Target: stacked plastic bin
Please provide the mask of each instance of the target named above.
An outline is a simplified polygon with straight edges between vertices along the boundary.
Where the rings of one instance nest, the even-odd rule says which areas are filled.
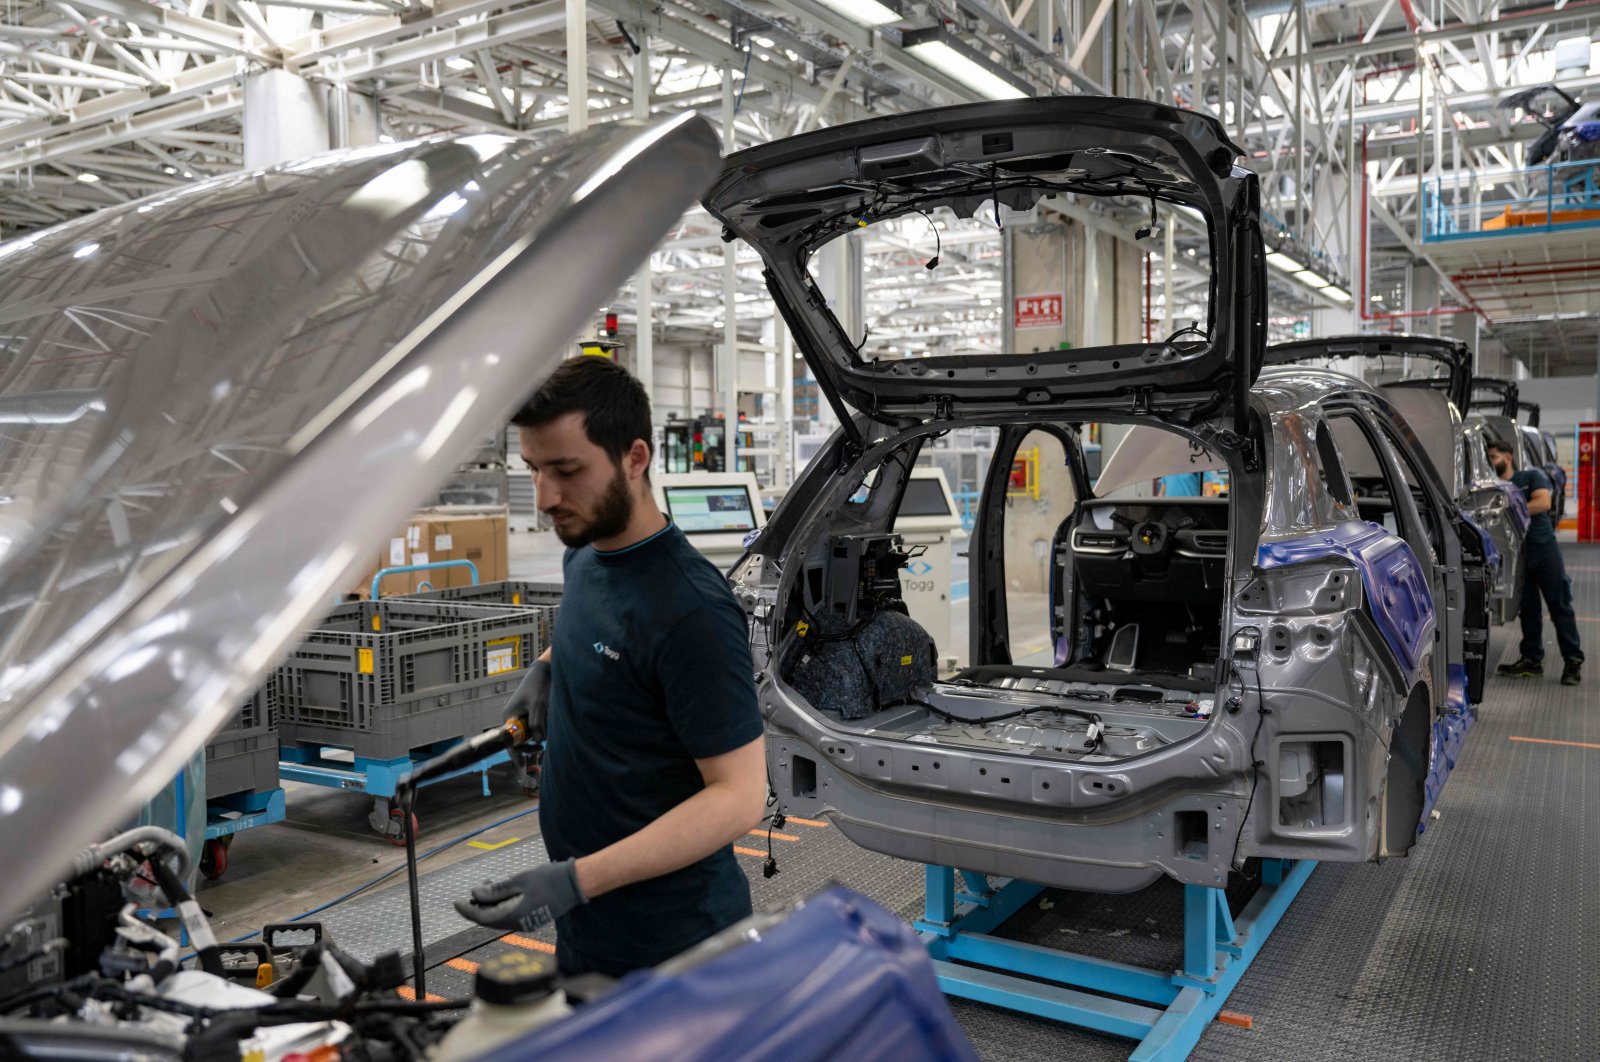
[[[206,798],[209,803],[242,794],[267,792],[278,788],[277,682],[274,675],[240,708],[226,728],[213,737],[206,747]]]
[[[502,721],[504,707],[527,665],[544,650],[553,619],[548,608],[508,608],[451,601],[388,598],[339,606],[307,635],[278,673],[282,746],[332,746],[350,749],[360,760],[393,761],[448,740],[472,736]]]

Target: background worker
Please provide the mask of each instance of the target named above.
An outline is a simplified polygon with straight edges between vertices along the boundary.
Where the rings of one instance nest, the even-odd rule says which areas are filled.
[[[538,504],[565,545],[564,592],[552,646],[547,741],[541,777],[540,826],[549,861],[502,881],[480,886],[456,910],[482,925],[526,931],[556,921],[558,966],[565,976],[591,971],[613,976],[660,963],[752,913],[748,882],[736,861],[730,843],[760,823],[768,794],[764,750],[745,615],[721,575],[657,509],[649,484],[652,429],[648,397],[637,379],[605,357],[583,356],[563,363],[517,416],[522,455],[534,473]]]
[[[1564,664],[1561,680],[1562,685],[1579,685],[1581,678],[1582,653],[1572,599],[1571,586],[1549,513],[1552,507],[1551,485],[1543,472],[1536,468],[1516,469],[1514,454],[1509,445],[1495,440],[1488,445],[1491,460],[1501,480],[1509,480],[1524,493],[1530,518],[1523,545],[1524,582],[1519,614],[1522,630],[1519,660],[1498,667],[1498,674],[1515,677],[1536,677],[1542,675],[1544,651],[1540,602],[1541,595],[1549,610]]]

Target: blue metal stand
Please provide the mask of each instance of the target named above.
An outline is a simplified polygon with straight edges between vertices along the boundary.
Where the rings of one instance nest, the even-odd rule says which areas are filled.
[[[253,828],[281,821],[286,817],[285,791],[280,787],[267,791],[253,791],[225,797],[207,804],[207,821],[204,834],[206,840],[215,840]]]
[[[393,798],[400,779],[416,765],[442,752],[461,739],[430,745],[428,751],[389,760],[377,760],[356,756],[352,764],[323,758],[321,748],[284,746],[280,750],[280,776],[304,783],[349,791],[363,792],[378,797]],[[510,762],[509,753],[503,750],[482,761],[422,783],[419,788],[471,773],[479,773],[482,777],[483,796],[491,795],[486,771],[493,766]]]
[[[927,865],[925,918],[914,926],[927,942],[941,988],[948,994],[1138,1041],[1129,1062],[1176,1062],[1186,1059],[1317,864],[1313,861],[1268,860],[1263,863],[1262,885],[1236,920],[1231,915],[1222,889],[1185,885],[1183,968],[1169,973],[999,938],[989,934],[1041,892],[1041,885],[1006,879],[992,883],[984,875]]]

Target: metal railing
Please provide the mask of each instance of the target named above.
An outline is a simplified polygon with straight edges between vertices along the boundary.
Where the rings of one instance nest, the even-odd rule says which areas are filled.
[[[1423,184],[1423,242],[1434,242],[1562,230],[1600,225],[1600,160],[1581,160],[1573,162],[1554,163],[1497,177],[1494,189],[1487,194],[1480,185],[1481,176],[1470,172],[1432,178]]]

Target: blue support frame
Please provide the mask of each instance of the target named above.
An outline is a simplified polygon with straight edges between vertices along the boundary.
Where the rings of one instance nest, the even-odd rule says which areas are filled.
[[[357,756],[352,764],[322,758],[320,747],[281,747],[279,769],[281,777],[318,786],[365,793],[376,797],[391,798],[395,796],[397,783],[419,763],[442,752],[450,746],[459,743],[459,739],[439,743],[418,754],[389,760],[378,760]],[[509,751],[503,750],[481,761],[422,783],[419,788],[471,773],[481,774],[483,796],[490,795],[487,772],[491,767],[510,762]]]
[[[260,826],[282,821],[286,815],[286,793],[281,787],[266,791],[253,791],[225,797],[207,804],[207,821],[204,834],[206,840],[214,840]]]
[[[927,865],[925,916],[914,925],[927,944],[941,989],[951,995],[1138,1041],[1129,1062],[1179,1062],[1189,1055],[1316,866],[1314,861],[1264,860],[1261,886],[1235,920],[1222,890],[1185,884],[1183,969],[1163,972],[996,937],[989,934],[1041,892],[1041,885],[1006,879],[991,883],[982,875]]]

